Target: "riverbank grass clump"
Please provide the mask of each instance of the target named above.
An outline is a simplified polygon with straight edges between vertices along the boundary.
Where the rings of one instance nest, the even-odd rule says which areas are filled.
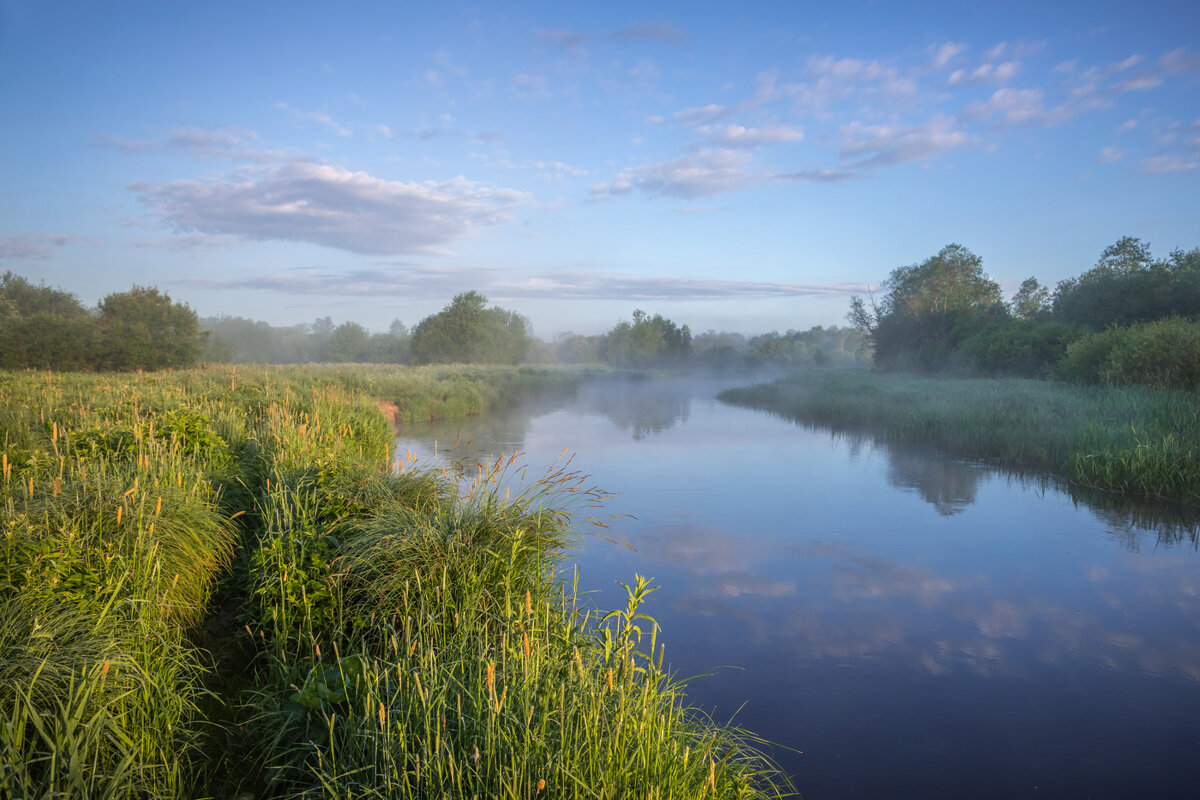
[[[1200,505],[1200,396],[1195,392],[1139,386],[1087,386],[1028,379],[944,379],[846,370],[793,376],[768,384],[729,390],[719,396],[723,401],[771,411],[799,421],[831,427],[873,430],[897,440],[927,442],[958,455],[1061,476],[1075,484],[1130,496],[1169,500],[1193,506]]]
[[[207,369],[149,375],[0,374],[0,505],[0,796],[138,798],[215,797],[775,797],[791,790],[748,734],[714,724],[684,704],[682,688],[666,668],[657,627],[641,606],[652,588],[640,578],[629,586],[629,606],[600,620],[581,606],[577,585],[564,576],[562,556],[602,496],[563,466],[521,491],[508,479],[512,464],[486,466],[469,477],[393,465],[391,426],[379,406],[390,402],[397,420],[480,412],[538,387],[562,390],[573,380],[565,371],[352,368]],[[407,376],[422,388],[420,396],[402,394]]]

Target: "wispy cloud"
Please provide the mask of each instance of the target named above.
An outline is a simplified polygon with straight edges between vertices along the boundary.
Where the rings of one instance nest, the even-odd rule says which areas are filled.
[[[327,113],[323,111],[302,111],[294,108],[284,102],[276,102],[273,107],[289,114],[295,118],[316,123],[325,127],[340,137],[352,137],[352,130],[348,127],[337,122]]]
[[[1008,62],[994,63],[988,62],[981,64],[972,70],[958,69],[954,70],[948,78],[948,83],[953,86],[960,85],[974,85],[1004,83],[1013,79],[1019,71],[1019,64],[1013,60]]]
[[[937,47],[933,52],[932,63],[935,68],[940,68],[944,67],[952,60],[959,55],[967,50],[967,44],[958,42],[946,42]]]
[[[1107,146],[1101,150],[1098,156],[1098,162],[1106,164],[1115,163],[1123,158],[1125,154],[1117,148],[1112,146]]]
[[[656,42],[675,45],[688,43],[692,40],[686,33],[668,22],[658,23],[635,23],[612,31],[588,34],[562,29],[541,30],[537,32],[537,38],[570,49],[579,49],[590,43],[619,42]]]
[[[258,162],[276,160],[284,157],[281,151],[259,150],[254,146],[259,136],[255,131],[229,126],[206,127],[177,128],[161,139],[145,140],[128,140],[105,134],[96,137],[100,143],[130,153],[150,154],[173,153],[187,153],[199,158]]]
[[[889,126],[867,125],[856,122],[841,126],[840,133],[842,141],[841,154],[843,158],[857,159],[852,166],[857,169],[866,169],[914,161],[924,160],[967,144],[969,140],[967,134],[955,128],[952,119],[938,115],[924,124],[913,126]]]
[[[0,239],[0,259],[22,260],[41,259],[47,259],[53,255],[53,248],[67,245],[70,241],[71,237],[61,234],[27,234],[10,236]]]
[[[774,177],[783,180],[788,180],[803,183],[835,183],[863,177],[861,173],[848,170],[826,169],[808,169],[791,173],[781,174]]]
[[[380,179],[366,173],[305,161],[294,161],[262,168],[244,168],[226,176],[207,180],[133,184],[130,188],[167,224],[179,231],[234,236],[248,240],[279,240],[308,242],[357,253],[392,254],[429,251],[470,235],[474,230],[506,222],[508,209],[528,198],[521,192],[486,187],[461,177],[442,182],[405,183]]]
[[[727,125],[702,125],[697,131],[717,144],[729,147],[754,148],[775,144],[798,143],[804,139],[804,130],[798,126],[778,125],[765,126],[760,128],[750,128],[735,124]]]
[[[473,267],[448,269],[414,265],[365,270],[334,270],[319,268],[304,268],[232,279],[191,278],[184,281],[198,287],[217,290],[264,290],[301,295],[400,297],[418,300],[439,300],[461,290],[464,285],[474,286],[495,301],[539,299],[579,300],[715,300],[731,298],[755,299],[804,296],[845,296],[864,291],[864,285],[855,283],[833,284],[804,284],[567,272],[554,272],[522,276],[503,269]]]
[[[973,103],[965,107],[960,115],[963,120],[969,122],[979,122],[998,114],[1000,126],[1007,126],[1044,119],[1043,92],[1037,89],[1020,89],[1004,88],[995,91],[986,101]]]
[[[1158,175],[1177,172],[1187,172],[1200,168],[1200,159],[1168,154],[1161,154],[1142,159],[1137,166],[1141,172],[1150,175]]]
[[[751,186],[762,180],[762,176],[751,171],[749,155],[741,151],[730,149],[702,149],[697,152],[684,155],[670,160],[623,170],[611,181],[594,185],[591,190],[593,200],[630,194],[636,190],[654,196],[667,196],[686,199],[710,196]]]

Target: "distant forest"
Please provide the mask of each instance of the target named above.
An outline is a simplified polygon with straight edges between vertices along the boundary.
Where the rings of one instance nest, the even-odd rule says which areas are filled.
[[[371,332],[354,321],[335,324],[329,316],[302,325],[278,326],[240,317],[201,317],[155,288],[138,287],[106,296],[95,308],[85,308],[73,294],[7,272],[0,280],[0,368],[43,368],[63,370],[149,370],[188,366],[201,362],[290,364],[312,362],[422,364],[449,363],[602,363],[623,368],[782,368],[869,366],[884,370],[996,376],[1004,375],[1190,388],[1200,387],[1200,249],[1172,251],[1166,258],[1154,259],[1147,243],[1125,236],[1104,250],[1094,267],[1049,289],[1030,277],[1007,302],[998,284],[984,273],[981,259],[960,244],[950,244],[923,262],[894,269],[880,285],[881,294],[852,298],[848,325],[773,332],[755,336],[711,330],[695,335],[687,325],[639,309],[601,335],[562,334],[547,342],[532,336],[528,321],[518,313],[492,305],[480,292],[466,291],[410,329],[397,319],[386,332]]]

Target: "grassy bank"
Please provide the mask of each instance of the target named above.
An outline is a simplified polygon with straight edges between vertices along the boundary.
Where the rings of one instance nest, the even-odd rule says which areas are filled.
[[[772,383],[726,391],[719,397],[729,403],[769,410],[794,419],[834,427],[868,428],[898,440],[929,442],[955,454],[1058,475],[1078,485],[1132,496],[1170,500],[1200,507],[1200,394],[1143,387],[1083,387],[1062,383],[1020,379],[939,379],[861,371],[829,371],[789,377]]]
[[[657,628],[641,608],[652,587],[632,581],[628,606],[600,619],[579,609],[577,587],[561,576],[561,556],[602,496],[573,473],[552,470],[528,490],[511,493],[503,468],[482,470],[466,491],[453,476],[392,469],[390,428],[381,403],[400,421],[478,414],[534,390],[570,387],[576,375],[536,369],[204,368],[146,375],[0,374],[0,494],[5,532],[0,544],[0,797],[176,798],[183,797],[777,797],[778,778],[744,733],[716,725],[684,707],[680,687],[663,667]]]

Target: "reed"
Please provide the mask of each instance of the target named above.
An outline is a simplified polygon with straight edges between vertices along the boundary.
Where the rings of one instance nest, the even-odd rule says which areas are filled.
[[[565,465],[513,492],[512,460],[477,468],[471,476],[393,470],[391,425],[415,419],[480,413],[534,390],[569,390],[579,378],[569,371],[520,368],[210,368],[182,372],[114,376],[0,372],[0,796],[126,797],[253,796],[400,797],[764,797],[786,795],[791,786],[758,751],[752,735],[713,723],[685,705],[682,686],[664,665],[657,626],[640,608],[651,588],[641,579],[630,586],[630,606],[603,618],[582,608],[577,583],[563,573],[563,555],[604,497]]]

